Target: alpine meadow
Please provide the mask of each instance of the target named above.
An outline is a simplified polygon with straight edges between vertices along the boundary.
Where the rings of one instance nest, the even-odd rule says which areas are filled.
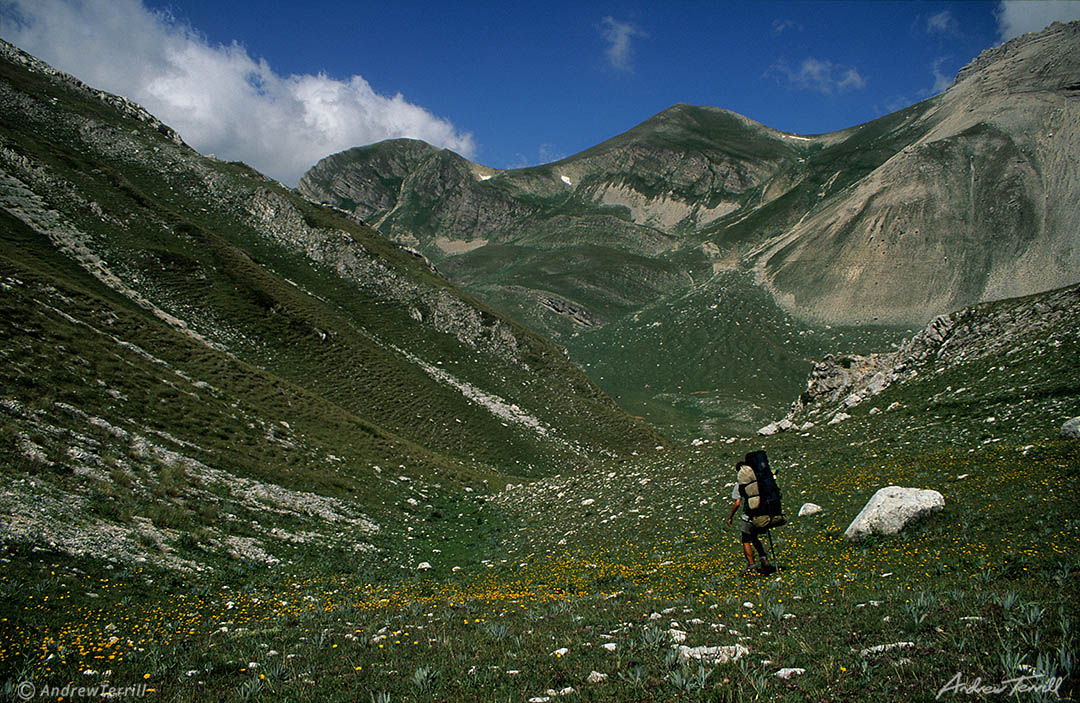
[[[784,133],[724,109],[679,104],[588,150],[539,167],[495,170],[416,140],[393,139],[326,156],[291,189],[243,164],[198,154],[176,131],[132,101],[85,84],[0,39],[0,700],[320,701],[415,702],[988,700],[1075,701],[1080,687],[1080,171],[1080,21],[1015,38],[972,59],[944,93],[868,123],[820,136]],[[766,450],[788,522],[761,535],[777,572],[748,569],[730,513],[738,460]],[[933,499],[888,504],[894,493]]]

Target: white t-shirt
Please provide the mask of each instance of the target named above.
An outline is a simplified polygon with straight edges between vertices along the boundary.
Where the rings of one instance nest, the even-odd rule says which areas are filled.
[[[737,482],[736,482],[732,490],[731,499],[736,500],[741,499],[741,496],[739,492],[739,486]],[[743,510],[740,515],[740,516],[743,521],[749,522],[750,519]]]

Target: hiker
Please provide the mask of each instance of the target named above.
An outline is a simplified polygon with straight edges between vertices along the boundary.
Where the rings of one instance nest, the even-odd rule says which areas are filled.
[[[775,569],[767,560],[766,553],[758,535],[767,532],[768,528],[760,529],[754,526],[744,508],[741,518],[741,540],[744,553],[751,570],[757,569],[758,573],[765,574],[773,573]],[[733,501],[727,522],[730,527],[734,516],[742,504],[738,481],[737,480],[731,494]],[[735,464],[736,475],[743,466],[749,466],[744,462],[740,461]],[[755,548],[760,558],[760,564],[755,567],[754,554]]]

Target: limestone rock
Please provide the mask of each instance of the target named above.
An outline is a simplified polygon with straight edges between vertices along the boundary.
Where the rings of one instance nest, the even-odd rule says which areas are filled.
[[[1074,417],[1066,422],[1060,429],[1060,434],[1067,439],[1080,439],[1080,417]]]
[[[841,412],[836,414],[833,418],[828,421],[827,425],[834,425],[839,423],[850,418],[850,416],[846,413]]]
[[[748,648],[740,644],[726,646],[701,646],[692,648],[684,645],[678,646],[679,663],[685,663],[691,659],[695,659],[707,664],[723,664],[737,660],[749,652]]]
[[[822,511],[822,507],[814,503],[806,502],[800,508],[798,514],[799,517],[803,517],[813,515]]]
[[[931,513],[941,510],[944,506],[943,496],[937,491],[895,486],[890,486],[881,489],[875,493],[845,531],[845,537],[849,539],[858,539],[871,534],[894,535],[914,520]]]

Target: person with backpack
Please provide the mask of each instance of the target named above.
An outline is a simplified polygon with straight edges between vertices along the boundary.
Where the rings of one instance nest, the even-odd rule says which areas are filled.
[[[740,518],[740,527],[742,547],[750,570],[755,570],[759,573],[771,573],[772,567],[768,562],[764,548],[758,536],[758,530],[753,524],[747,514],[744,511]],[[742,504],[742,498],[739,491],[739,485],[737,481],[732,491],[733,503],[726,523],[730,526],[736,513]],[[755,549],[760,556],[761,565],[755,565],[754,555]],[[736,472],[744,466],[743,462],[737,462],[735,466]]]
[[[743,506],[740,525],[742,547],[750,568],[762,574],[774,573],[776,569],[768,560],[758,535],[767,534],[771,527],[779,526],[787,522],[781,511],[779,490],[764,451],[748,453],[745,460],[735,463],[736,481],[731,494],[733,502],[727,522],[730,526],[736,512]],[[755,550],[760,558],[760,564],[755,565],[754,554]]]

